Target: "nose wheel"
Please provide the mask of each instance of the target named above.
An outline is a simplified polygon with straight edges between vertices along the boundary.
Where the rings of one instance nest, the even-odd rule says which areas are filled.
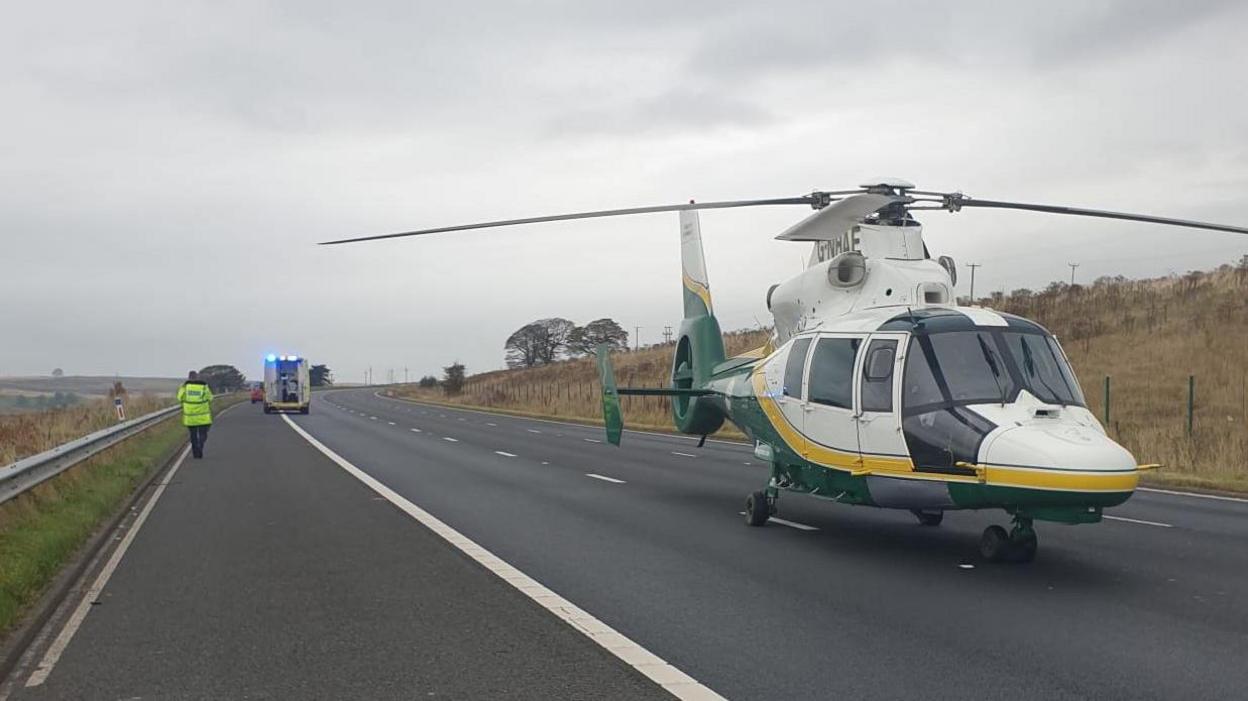
[[[989,526],[982,534],[979,548],[981,556],[986,560],[992,562],[1004,562],[1027,563],[1034,561],[1038,547],[1038,539],[1033,527],[1031,519],[1015,516],[1013,528],[1008,532],[1002,527],[997,525]]]
[[[777,510],[774,496],[760,490],[750,494],[746,501],[745,516],[746,523],[751,526],[763,526],[771,516],[775,514]]]

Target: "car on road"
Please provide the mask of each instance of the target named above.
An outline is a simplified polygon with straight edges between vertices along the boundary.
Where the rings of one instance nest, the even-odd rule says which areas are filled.
[[[250,402],[253,404],[264,401],[264,392],[263,385],[257,385],[252,388],[250,392]]]

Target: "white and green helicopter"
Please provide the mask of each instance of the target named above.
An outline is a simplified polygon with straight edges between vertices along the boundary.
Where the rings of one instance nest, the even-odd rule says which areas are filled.
[[[1127,501],[1146,466],[1111,439],[1089,409],[1059,341],[1039,324],[1020,317],[955,302],[956,265],[948,256],[932,260],[912,211],[998,208],[1106,218],[1244,233],[1248,228],[1108,211],[977,199],[962,194],[922,191],[899,179],[877,178],[855,189],[775,199],[697,203],[587,212],[470,224],[325,242],[332,244],[552,221],[675,211],[680,217],[684,314],[672,362],[671,387],[647,389],[618,388],[605,347],[598,354],[607,437],[618,447],[623,427],[619,395],[671,396],[675,429],[704,439],[730,421],[754,441],[754,454],[770,466],[767,483],[746,498],[746,523],[762,527],[775,512],[780,491],[799,492],[835,502],[911,511],[923,525],[938,526],[946,510],[1000,508],[1012,516],[1012,529],[991,525],[981,536],[980,551],[987,560],[1032,561],[1037,550],[1035,519],[1072,524],[1099,522],[1104,509]],[[776,238],[815,243],[807,269],[767,291],[767,305],[774,318],[774,335],[764,347],[729,359],[711,301],[697,210],[770,205],[807,205],[817,210]]]

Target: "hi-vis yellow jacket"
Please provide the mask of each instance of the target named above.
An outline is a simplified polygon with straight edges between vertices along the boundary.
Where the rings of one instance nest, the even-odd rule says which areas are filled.
[[[185,426],[211,425],[212,421],[211,410],[211,403],[213,396],[207,384],[199,381],[187,381],[178,389],[177,398],[182,407],[182,419]]]

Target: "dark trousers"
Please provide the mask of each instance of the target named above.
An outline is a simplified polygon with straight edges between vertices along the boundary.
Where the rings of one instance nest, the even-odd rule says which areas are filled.
[[[210,425],[200,425],[198,426],[188,426],[193,457],[196,458],[202,458],[203,454],[203,449],[207,439]]]

